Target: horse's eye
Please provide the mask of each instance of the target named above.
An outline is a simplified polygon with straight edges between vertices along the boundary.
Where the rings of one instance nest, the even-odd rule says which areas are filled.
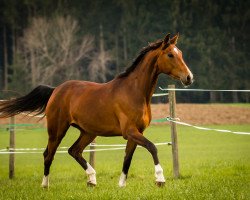
[[[169,55],[168,53],[168,57],[173,58],[174,56],[174,55],[170,53]]]

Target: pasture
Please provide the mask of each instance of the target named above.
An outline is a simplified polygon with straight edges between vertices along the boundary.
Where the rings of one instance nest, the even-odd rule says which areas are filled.
[[[127,182],[126,188],[118,188],[118,182],[121,171],[124,154],[124,150],[97,152],[96,157],[97,185],[94,189],[86,186],[86,177],[85,173],[79,165],[67,154],[56,154],[55,159],[52,165],[50,176],[50,186],[49,190],[42,189],[40,186],[43,174],[43,158],[42,154],[20,154],[16,155],[16,168],[15,177],[12,181],[8,179],[8,155],[0,155],[0,197],[5,200],[10,199],[111,199],[228,199],[250,199],[250,136],[246,135],[238,135],[227,133],[220,133],[212,131],[203,131],[177,125],[178,133],[180,168],[181,178],[176,180],[172,178],[172,167],[171,146],[158,146],[159,157],[163,168],[166,180],[166,184],[164,188],[159,188],[155,186],[154,179],[154,167],[151,156],[145,149],[138,147],[133,158]],[[25,147],[45,147],[47,143],[47,134],[45,129],[38,130],[17,130],[16,137],[16,148]],[[170,141],[170,131],[168,125],[153,125],[145,131],[145,136],[155,143],[160,142]],[[250,125],[216,125],[208,127],[238,131],[249,132]],[[77,129],[71,128],[60,146],[70,146],[79,136]],[[102,144],[113,144],[126,143],[121,137],[108,138],[102,138],[98,137],[96,142]],[[0,130],[0,148],[5,148],[8,144],[9,136],[7,130]],[[84,157],[88,159],[90,154],[84,152]]]

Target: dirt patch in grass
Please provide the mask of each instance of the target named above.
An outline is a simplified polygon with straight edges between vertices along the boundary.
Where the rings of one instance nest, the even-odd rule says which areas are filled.
[[[25,125],[25,129],[30,127],[33,128],[35,127],[31,125],[35,125],[41,127],[46,127],[46,117],[42,118],[43,117],[34,117],[28,116],[24,114],[20,114],[15,116],[15,123],[20,125],[20,127],[21,127]],[[0,125],[5,125],[10,123],[10,118],[6,118],[4,119],[0,119]]]
[[[176,117],[180,119],[181,121],[193,124],[205,125],[207,124],[211,125],[236,124],[250,124],[250,107],[244,107],[222,104],[176,104]],[[152,115],[153,119],[163,118],[164,117],[169,116],[169,104],[157,104],[152,106]]]

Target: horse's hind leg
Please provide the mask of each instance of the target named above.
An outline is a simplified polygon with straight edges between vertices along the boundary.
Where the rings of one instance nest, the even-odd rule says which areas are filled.
[[[124,159],[122,172],[120,177],[119,184],[120,187],[125,187],[126,185],[126,181],[128,172],[131,162],[134,152],[136,148],[137,144],[131,140],[128,140],[126,147],[125,153],[126,152]]]
[[[97,136],[93,135],[90,135],[82,131],[79,137],[75,143],[70,147],[68,151],[71,156],[81,165],[86,172],[88,177],[87,184],[89,186],[95,186],[96,184],[96,172],[88,162],[83,158],[82,153],[86,146],[92,142],[95,138]]]
[[[47,188],[48,188],[49,184],[49,175],[50,167],[54,158],[54,156],[58,147],[66,133],[69,127],[69,125],[65,123],[63,125],[62,121],[59,127],[57,124],[52,124],[51,126],[48,122],[48,132],[49,136],[48,143],[47,147],[43,155],[44,155],[44,175],[42,183],[42,187]]]

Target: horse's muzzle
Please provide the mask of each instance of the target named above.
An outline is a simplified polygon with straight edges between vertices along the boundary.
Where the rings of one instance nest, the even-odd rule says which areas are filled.
[[[194,80],[193,78],[193,74],[190,74],[186,76],[181,79],[181,81],[184,86],[188,86],[192,84]]]

